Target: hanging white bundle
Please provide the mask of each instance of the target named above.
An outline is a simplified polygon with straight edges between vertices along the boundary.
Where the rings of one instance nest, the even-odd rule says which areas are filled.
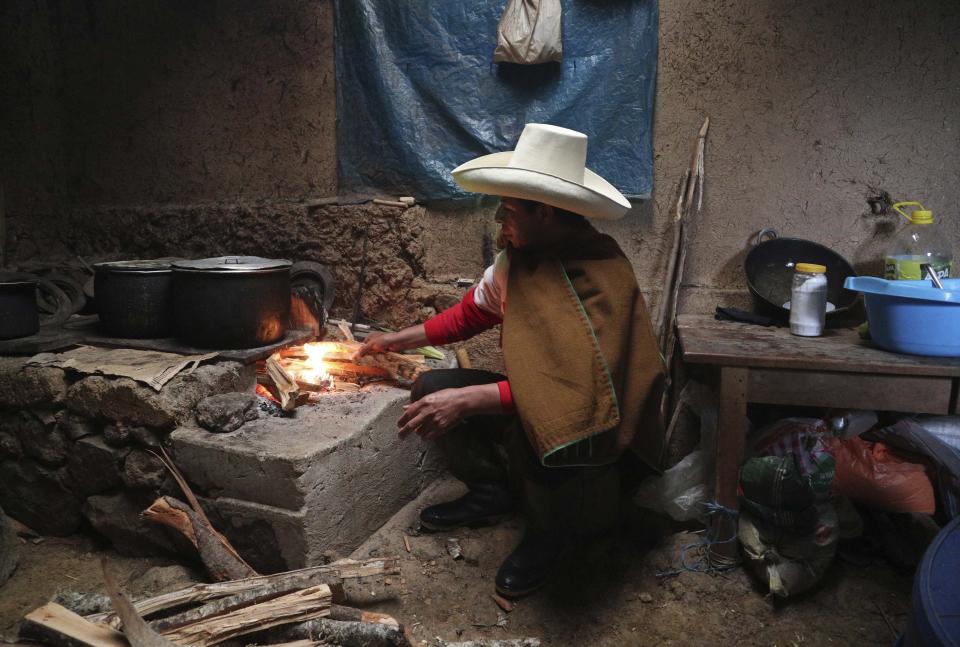
[[[529,65],[561,60],[562,54],[561,29],[561,17],[562,11],[560,0],[509,0],[499,23],[497,32],[498,42],[494,54],[494,61]]]

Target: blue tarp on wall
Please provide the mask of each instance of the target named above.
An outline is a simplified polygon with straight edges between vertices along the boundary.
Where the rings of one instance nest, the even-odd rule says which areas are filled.
[[[463,162],[484,154],[511,149],[526,122],[549,123],[585,132],[589,137],[587,165],[629,197],[648,197],[652,187],[652,132],[657,56],[658,0],[563,0],[563,63],[532,66],[492,63],[497,25],[507,0],[336,0],[337,130],[339,191],[342,196],[379,194],[412,195],[423,200],[458,198],[467,195],[454,184],[449,172]]]

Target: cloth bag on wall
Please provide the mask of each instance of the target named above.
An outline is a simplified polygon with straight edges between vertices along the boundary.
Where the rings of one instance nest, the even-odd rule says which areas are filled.
[[[562,11],[560,0],[509,0],[498,25],[497,34],[497,46],[494,53],[494,61],[529,65],[561,61],[562,53],[561,30],[561,17]]]

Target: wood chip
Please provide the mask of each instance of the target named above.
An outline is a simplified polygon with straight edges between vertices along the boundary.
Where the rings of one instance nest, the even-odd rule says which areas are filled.
[[[404,534],[403,537],[403,541],[406,551],[406,552],[410,553],[411,551],[411,546],[410,541],[408,536]]]
[[[495,593],[490,596],[498,606],[504,611],[508,613],[512,612],[516,606],[512,602]]]

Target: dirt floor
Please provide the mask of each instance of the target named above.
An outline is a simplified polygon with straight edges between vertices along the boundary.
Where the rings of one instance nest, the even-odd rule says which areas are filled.
[[[563,565],[557,577],[541,591],[517,603],[513,611],[505,614],[491,599],[495,571],[522,534],[522,523],[516,518],[496,528],[408,536],[411,550],[408,554],[402,537],[416,522],[416,513],[424,506],[458,495],[462,485],[449,479],[433,484],[419,499],[406,507],[353,554],[357,557],[399,554],[404,578],[381,591],[353,591],[368,608],[390,613],[411,628],[414,638],[432,646],[435,636],[445,640],[537,636],[547,645],[759,645],[770,646],[833,645],[890,645],[907,619],[912,573],[879,563],[859,567],[838,559],[825,582],[815,591],[785,603],[768,599],[741,568],[719,577],[687,572],[660,584],[655,573],[676,567],[679,548],[699,536],[674,530],[666,520],[637,513],[618,533],[598,542]],[[194,574],[165,560],[122,557],[97,548],[88,538],[22,544],[20,566],[11,580],[0,588],[0,635],[12,640],[20,617],[64,588],[82,591],[101,590],[100,558],[107,557],[134,597],[182,586]],[[455,560],[445,550],[448,537],[458,537],[465,559]]]

